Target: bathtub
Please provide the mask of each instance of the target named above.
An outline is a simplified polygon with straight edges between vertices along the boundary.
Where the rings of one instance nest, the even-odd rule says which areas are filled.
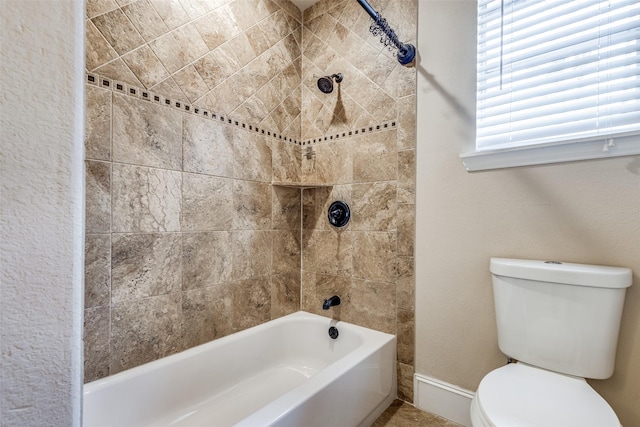
[[[218,427],[230,426],[253,427],[271,426],[328,427],[368,426],[389,406],[396,396],[396,340],[395,336],[301,311],[167,357],[85,385],[83,396],[83,427],[151,427],[168,426],[191,427],[199,426]],[[338,329],[340,335],[335,340],[329,337],[328,330],[332,325]]]

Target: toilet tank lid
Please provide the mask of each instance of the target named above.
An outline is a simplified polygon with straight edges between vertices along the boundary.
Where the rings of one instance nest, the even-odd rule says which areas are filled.
[[[625,288],[632,285],[632,273],[629,268],[557,262],[553,261],[528,260],[500,258],[490,258],[490,270],[493,275],[540,281],[582,286],[605,288]]]

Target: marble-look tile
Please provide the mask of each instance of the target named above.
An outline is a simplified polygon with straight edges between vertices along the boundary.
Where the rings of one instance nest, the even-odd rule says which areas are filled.
[[[231,127],[207,119],[185,113],[183,117],[184,159],[184,172],[201,173],[226,177],[232,177],[234,173],[233,166],[233,143],[234,133]]]
[[[110,306],[101,306],[84,310],[83,344],[84,350],[84,382],[87,383],[107,376],[111,374],[109,361],[110,355]]]
[[[415,335],[415,315],[413,311],[397,309],[397,352],[398,362],[410,365],[414,365],[414,357],[415,347],[414,343]]]
[[[118,55],[108,42],[104,38],[95,26],[91,20],[86,20],[86,35],[85,62],[87,70],[91,71],[118,57]]]
[[[244,81],[254,83],[253,87],[237,88],[243,91],[243,93],[252,93],[255,91],[255,87],[259,87],[253,78],[259,76],[253,76],[245,66],[251,61],[256,58],[256,54],[252,50],[249,40],[246,35],[242,33],[227,42],[229,49],[235,53],[240,68],[236,74],[237,75],[242,74],[246,74],[246,77]]]
[[[372,425],[372,427],[411,427],[415,426],[428,427],[462,427],[458,424],[431,413],[425,412],[407,403],[396,399]]]
[[[398,114],[398,150],[402,150],[411,149],[416,147],[416,97],[414,95],[399,99],[398,105],[399,109]]]
[[[241,30],[234,18],[232,10],[229,6],[222,6],[211,13],[204,16],[195,22],[196,27],[202,38],[211,51],[216,48],[226,41],[240,34]]]
[[[398,151],[398,203],[415,204],[415,178],[416,174],[415,155],[415,150]]]
[[[299,230],[301,226],[301,190],[295,188],[272,186],[272,226],[274,230]]]
[[[271,276],[272,243],[272,236],[270,231],[233,231],[232,235],[233,265],[232,276],[234,280],[239,281],[245,280],[250,278]]]
[[[233,293],[233,316],[234,328],[237,330],[243,330],[252,327],[270,320],[271,316],[271,291],[270,276],[258,277],[238,282],[234,284]]]
[[[343,320],[373,329],[392,334],[397,334],[396,317],[396,305],[395,284],[354,279],[347,290],[347,303],[343,309]]]
[[[272,179],[272,155],[270,147],[265,136],[255,134],[238,129],[234,129],[235,136],[233,145],[235,178],[271,183]]]
[[[123,55],[140,46],[144,43],[144,39],[140,35],[129,19],[125,15],[122,10],[118,8],[102,15],[97,16],[92,19],[93,23],[119,55]]]
[[[216,286],[191,290],[182,293],[183,332],[184,346],[188,348],[234,333],[233,318],[233,284],[226,284],[222,286]]]
[[[182,230],[187,231],[223,231],[232,229],[236,213],[233,200],[233,180],[213,176],[183,173],[182,223]]]
[[[187,56],[186,51],[182,50],[180,43],[176,40],[173,33],[169,33],[150,42],[149,45],[155,55],[170,74],[174,73],[185,66],[190,62]]]
[[[415,288],[414,261],[414,257],[398,257],[397,260],[398,276],[396,284],[397,300],[398,309],[413,311],[415,310],[415,296],[414,298]]]
[[[414,366],[402,363],[397,363],[398,393],[398,398],[404,401],[409,403],[413,403],[413,397],[414,393],[413,386]]]
[[[239,69],[239,64],[236,57],[230,52],[228,53],[221,49],[216,49],[192,63],[209,88],[213,89],[217,87],[227,79]],[[220,108],[217,108],[213,111],[220,111]],[[225,88],[223,84],[223,89],[232,89],[230,88]]]
[[[304,268],[308,270],[313,270],[322,274],[346,277],[350,277],[353,273],[353,254],[354,250],[353,241],[353,232],[347,231],[341,232],[337,232],[333,230],[314,230],[309,239],[305,241],[303,260]]]
[[[190,348],[210,341],[216,339],[216,329],[214,301],[220,297],[218,289],[210,288],[201,288],[182,292],[183,336],[183,340],[185,348]],[[222,304],[224,304],[224,299],[220,298]],[[232,308],[221,306],[220,308]],[[230,297],[227,301],[231,302]]]
[[[111,297],[111,234],[86,234],[85,239],[84,283],[84,309],[100,306],[109,306]]]
[[[223,4],[224,4],[225,0],[179,0],[180,3],[189,16],[192,20],[197,18],[209,12]]]
[[[397,250],[398,256],[402,256],[413,257],[414,253],[415,229],[415,205],[401,204],[398,207],[398,212],[397,243],[398,241]]]
[[[113,0],[87,0],[85,4],[87,18],[92,18],[112,10],[118,7],[118,4]]]
[[[181,290],[182,276],[182,239],[179,233],[154,234],[113,234],[111,263],[112,273],[112,304],[116,305],[128,303],[135,300],[178,292]]]
[[[111,230],[111,163],[92,161],[86,161],[85,186],[86,195],[85,202],[85,231],[88,233],[109,233]]]
[[[255,25],[257,21],[255,17],[251,11],[252,2],[249,0],[234,0],[229,3],[230,8],[233,16],[241,31],[245,31],[249,28]]]
[[[273,181],[276,182],[285,182],[294,183],[301,182],[301,176],[302,160],[300,147],[293,144],[280,141],[276,141],[273,145],[272,159]]]
[[[111,313],[110,370],[111,375],[122,371],[184,350],[182,335],[182,302],[181,293],[170,294],[136,300],[112,306]]]
[[[112,206],[113,223],[112,232],[139,232],[180,231],[182,177],[180,172],[126,165],[114,164],[113,168],[112,191],[113,195]]]
[[[111,109],[112,91],[100,88],[87,84],[85,88],[85,158],[93,160],[111,160]]]
[[[207,287],[231,282],[233,262],[233,245],[230,232],[208,232],[204,233],[183,233],[183,267],[182,290],[188,290]]]
[[[273,231],[273,253],[272,268],[274,274],[285,274],[294,275],[300,271],[301,263],[300,229],[282,230]]]
[[[113,79],[140,88],[144,86],[142,84],[120,57],[94,70],[99,75]]]
[[[273,319],[293,313],[301,309],[301,296],[300,275],[298,270],[298,274],[275,274],[271,276],[271,319]]]
[[[181,170],[182,162],[181,131],[181,113],[175,110],[119,94],[114,94],[113,105],[113,159],[117,162],[177,170]]]
[[[316,193],[321,191],[326,193],[328,198],[330,188],[312,188],[306,189],[301,192],[301,202],[302,206],[301,210],[302,220],[302,229],[309,229],[322,228],[316,225],[321,221],[317,216],[318,209],[316,207],[316,198],[318,197]]]
[[[176,1],[156,0],[150,0],[152,5],[167,27],[172,30],[190,21],[190,18],[180,3]]]
[[[397,180],[397,167],[396,130],[368,134],[360,137],[354,149],[353,170],[353,174],[354,182],[363,182]]]
[[[266,230],[271,228],[272,204],[272,196],[270,184],[260,182],[233,180],[233,204],[234,208],[233,225],[233,229],[254,230]]]
[[[179,71],[172,76],[176,83],[190,102],[194,102],[203,96],[209,91],[208,87],[193,65],[188,65],[188,66]],[[186,117],[190,115],[185,115]]]
[[[300,308],[302,310],[314,313],[322,307],[322,301],[318,307],[316,307],[316,273],[312,271],[308,271],[302,270],[300,276],[301,283],[300,286]]]
[[[396,236],[394,232],[371,232],[373,231],[361,232],[354,232],[353,266],[354,276],[358,278],[376,281],[390,282],[394,282],[397,277],[396,256]]]
[[[122,58],[128,67],[136,76],[141,83],[148,89],[169,77],[169,73],[148,45],[144,45],[126,54]]]
[[[352,227],[355,230],[364,230],[387,231],[396,229],[396,208],[397,204],[396,197],[396,184],[393,180],[384,182],[378,182],[352,185],[352,198],[353,202],[352,207],[353,222]]]
[[[146,41],[150,41],[169,31],[163,20],[148,0],[137,0],[122,7],[122,10],[140,34]]]
[[[318,177],[320,182],[331,183],[350,183],[353,179],[353,144],[358,140],[355,138],[348,138],[323,144],[318,147],[317,161]]]
[[[184,101],[187,99],[185,95],[180,86],[176,83],[172,77],[169,77],[164,80],[151,87],[150,90],[155,93],[162,94],[166,98],[168,98],[174,101]]]

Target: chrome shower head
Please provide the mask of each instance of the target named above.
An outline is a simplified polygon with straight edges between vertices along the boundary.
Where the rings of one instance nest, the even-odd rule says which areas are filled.
[[[335,79],[336,83],[340,83],[343,79],[343,75],[340,73],[336,74],[329,76],[325,76],[318,79],[317,85],[321,92],[326,93],[331,93],[333,90],[333,79]]]

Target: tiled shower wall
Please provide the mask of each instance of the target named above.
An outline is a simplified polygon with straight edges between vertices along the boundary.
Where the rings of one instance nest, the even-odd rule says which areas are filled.
[[[302,181],[335,184],[330,187],[305,190],[303,200],[303,238],[302,310],[327,315],[320,308],[324,298],[337,294],[343,298],[343,303],[331,315],[350,322],[395,334],[398,338],[398,394],[401,399],[411,402],[413,398],[414,348],[414,246],[415,212],[415,107],[416,69],[402,66],[368,31],[370,19],[356,1],[333,1],[325,0],[305,11],[303,39],[302,139],[311,138],[311,146],[302,160]],[[370,2],[389,22],[403,41],[414,43],[416,36],[416,1]],[[351,222],[341,230],[330,226],[326,218],[329,205],[333,200],[344,200],[352,207]],[[316,75],[343,73],[344,80],[332,94],[323,94],[315,88]],[[379,125],[381,132],[365,133]],[[328,139],[315,137],[330,134]]]
[[[300,206],[299,190],[271,186],[271,180],[292,172],[272,167],[272,151],[283,152],[278,146],[284,142],[253,132],[97,86],[87,84],[85,319],[85,381],[91,381],[247,328],[298,310],[300,306],[299,254]],[[288,168],[296,165],[278,162]]]
[[[87,0],[86,42],[86,70],[131,85],[153,91],[167,97],[196,104],[205,109],[209,109],[296,139],[300,138],[301,28],[301,12],[296,6],[286,0]]]
[[[161,60],[154,43],[172,32],[175,39],[193,25],[202,38],[204,17],[240,8],[227,1],[139,1],[130,3],[114,2],[87,3],[89,45],[94,43],[89,27],[98,27],[101,15],[124,16],[146,42],[90,70],[128,85],[151,89],[164,97],[182,101],[182,110],[133,97],[97,86],[88,85],[87,190],[87,243],[86,380],[98,378],[302,308],[398,335],[399,396],[412,401],[414,302],[413,258],[415,183],[415,68],[402,67],[368,30],[369,20],[355,0],[323,0],[305,11],[304,18],[285,1],[262,0],[252,5],[271,14],[258,20],[257,10],[235,14],[235,20],[249,19],[246,32],[221,34],[219,46],[152,86],[137,78],[129,53],[149,49]],[[234,62],[225,56],[234,39],[260,29],[263,33],[283,17],[291,32],[249,62]],[[371,4],[387,18],[404,42],[415,39],[416,0]],[[202,78],[204,58],[237,67],[200,97],[187,96],[188,86],[199,86],[196,74],[181,81],[178,74],[193,67]],[[245,121],[248,126],[266,128],[303,141],[298,145],[198,116],[184,111],[184,101]],[[352,222],[340,231],[326,224],[326,206],[335,199],[345,199],[352,207]],[[147,41],[132,11],[154,10],[170,31]],[[271,66],[268,85],[239,84],[233,76],[260,73],[254,66],[266,63]],[[300,190],[267,185],[271,182],[318,183],[326,186],[303,191],[304,232],[300,233]],[[345,80],[329,95],[316,89],[317,77],[342,72]],[[341,294],[344,303],[330,313],[320,311],[321,300],[335,293]],[[257,100],[274,108],[241,108]],[[226,23],[209,19],[210,31]],[[180,143],[165,144],[162,138],[180,138]],[[302,48],[298,57],[292,39]],[[87,47],[88,56],[101,50]],[[111,39],[101,32],[101,43]]]

